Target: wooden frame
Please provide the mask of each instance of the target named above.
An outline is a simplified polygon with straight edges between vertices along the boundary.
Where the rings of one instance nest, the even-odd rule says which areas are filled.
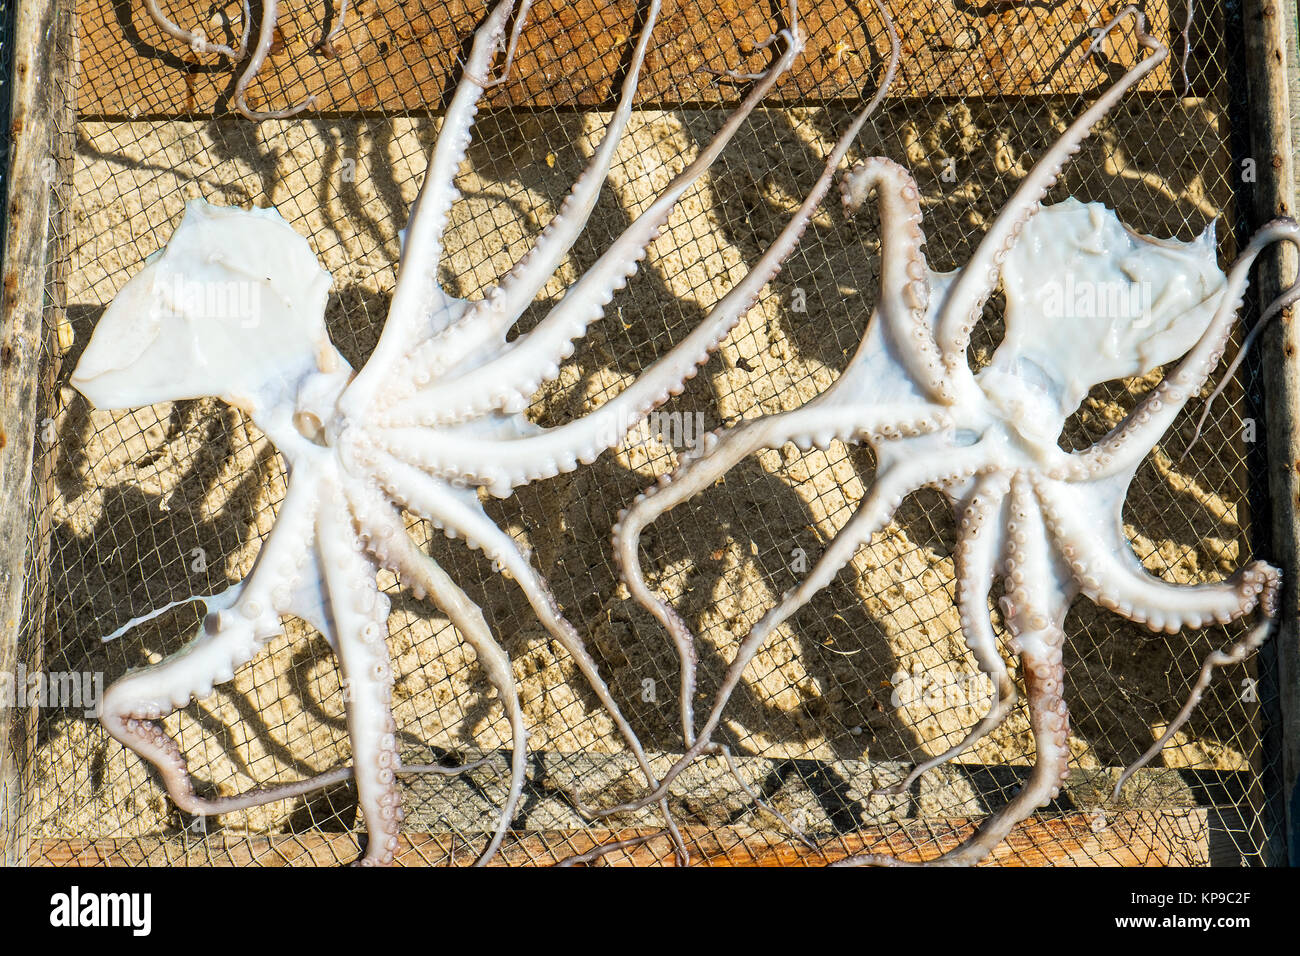
[[[328,56],[315,49],[330,3],[281,5],[279,30],[285,54],[270,57],[250,91],[250,103],[261,109],[299,102],[311,91],[320,94],[313,108],[326,113],[393,115],[436,107],[454,84],[456,55],[478,16],[468,4],[454,13],[418,0],[359,0]],[[903,57],[890,97],[1024,95],[1077,92],[1103,83],[1107,74],[1093,62],[1063,70],[1069,52],[1061,38],[1085,35],[1083,11],[1096,5],[1090,0],[1065,0],[1048,4],[987,6],[974,13],[954,0],[898,5],[894,12],[903,35],[926,35],[925,48]],[[236,71],[217,55],[197,56],[159,30],[139,4],[124,5],[108,0],[79,0],[82,74],[77,105],[80,116],[105,119],[206,116],[228,112]],[[638,0],[537,0],[519,46],[516,75],[524,79],[495,93],[494,105],[533,108],[549,106],[549,72],[578,77],[577,108],[606,106],[613,95],[588,79],[616,76],[638,14]],[[726,35],[765,37],[774,5],[764,0],[721,0],[704,12],[690,0],[665,0],[658,30],[663,39],[650,50],[637,97],[638,106],[682,106],[721,96],[738,101],[742,88],[716,84],[701,69],[731,66],[735,55],[718,40]],[[877,17],[869,1],[845,4],[845,0],[803,0],[799,12],[810,40],[798,66],[778,82],[768,101],[778,105],[812,105],[841,97],[854,77],[877,75],[880,52],[871,48],[865,29],[846,29],[840,16],[845,8],[860,10],[860,22]],[[1153,33],[1170,34],[1170,0],[1148,0],[1144,5]],[[1176,73],[1169,59],[1138,85],[1143,90],[1170,90]],[[1142,52],[1132,43],[1111,46],[1117,66],[1126,66]],[[359,89],[352,86],[353,75],[365,78]],[[604,32],[591,31],[591,23],[604,23]]]
[[[62,309],[57,282],[49,283],[51,224],[63,212],[52,205],[48,171],[57,133],[73,109],[71,85],[57,57],[60,42],[72,37],[74,28],[71,0],[17,0],[10,151],[0,334],[0,614],[0,675],[17,670],[21,622],[42,609],[27,604],[26,569],[41,566],[39,529],[31,527],[31,503],[44,478],[34,472],[39,396],[57,370],[39,367],[51,323],[45,321],[45,309]],[[1280,693],[1282,791],[1278,809],[1286,815],[1286,838],[1267,850],[1270,863],[1300,862],[1300,589],[1295,584],[1300,555],[1300,362],[1296,326],[1290,313],[1272,327],[1263,346],[1274,557],[1289,571],[1282,616],[1270,646]],[[1300,105],[1300,66],[1297,62],[1297,0],[1246,0],[1245,19],[1252,152],[1257,161],[1256,219],[1294,213],[1296,153],[1300,145],[1300,122],[1290,104]],[[0,709],[0,861],[13,864],[33,858],[19,842],[23,754],[30,731],[19,712]],[[149,861],[147,847],[129,851],[117,841],[42,841],[36,848],[44,859],[72,863]],[[1018,850],[1050,861],[1076,852],[1059,848],[1062,826],[1073,833],[1076,823],[1066,816],[1037,818],[1016,837]],[[719,848],[711,863],[795,863],[806,858],[801,850],[763,850],[739,832],[712,836]],[[1265,301],[1297,277],[1298,256],[1285,246],[1268,252],[1257,287]],[[208,93],[187,95],[150,105],[145,115],[192,115],[213,107],[221,90],[206,72]],[[557,842],[579,851],[573,840],[592,839],[593,830],[577,835],[533,838],[532,860],[549,859]],[[1108,844],[1107,859],[1126,864],[1171,863],[1173,859]],[[323,835],[313,843],[294,836],[299,856],[316,859],[324,846],[333,855],[331,835]],[[865,832],[842,846],[844,853],[871,843],[901,848],[888,834]],[[120,116],[130,111],[94,95],[80,104],[98,116]],[[394,87],[393,100],[352,106],[357,110],[409,107],[403,91]],[[1123,811],[1115,817],[1136,834],[1144,831],[1144,810]],[[212,851],[240,863],[251,852],[245,839],[235,849]],[[951,831],[938,842],[959,838],[966,821],[934,821]],[[899,95],[925,94],[923,82],[904,83]],[[648,101],[660,102],[672,92],[655,88],[644,93]],[[1191,806],[1182,811],[1188,820],[1203,820],[1204,809]],[[101,0],[83,0],[83,8],[105,10],[113,6]],[[408,833],[407,844],[426,843],[434,838]],[[266,837],[268,852],[282,838]],[[792,87],[784,95],[803,96]]]
[[[1280,697],[1281,808],[1286,820],[1286,845],[1272,848],[1270,863],[1300,865],[1300,659],[1300,590],[1295,579],[1300,563],[1300,423],[1300,358],[1294,309],[1289,309],[1269,328],[1262,343],[1269,457],[1268,485],[1272,502],[1272,543],[1274,559],[1288,571],[1282,609],[1270,645]],[[1300,103],[1300,63],[1297,59],[1297,0],[1246,0],[1245,9],[1246,66],[1250,100],[1251,148],[1258,176],[1255,215],[1257,223],[1296,212],[1295,147],[1300,144],[1300,120],[1293,113]],[[1289,245],[1278,245],[1261,257],[1257,287],[1260,301],[1266,302],[1297,279],[1298,252]]]
[[[70,166],[59,167],[56,145],[59,130],[69,128],[71,78],[58,46],[72,36],[72,6],[60,0],[18,0],[15,15],[8,185],[2,287],[3,313],[0,337],[0,674],[15,675],[22,622],[44,611],[28,604],[27,569],[43,567],[43,546],[49,538],[31,524],[31,502],[45,479],[34,473],[39,394],[53,381],[58,369],[40,367],[52,325],[46,321],[46,309],[63,310],[65,302],[46,298],[52,260],[48,253],[53,236],[67,234],[66,209],[56,209],[52,184],[59,173],[70,174]],[[0,706],[0,861],[15,864],[24,854],[19,842],[23,749],[35,728],[17,710]]]

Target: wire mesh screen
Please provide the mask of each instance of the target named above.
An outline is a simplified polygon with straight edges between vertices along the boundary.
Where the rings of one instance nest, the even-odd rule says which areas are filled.
[[[238,66],[164,36],[140,5],[83,0],[62,50],[78,64],[66,178],[72,231],[57,251],[67,289],[52,289],[49,387],[37,442],[37,472],[51,476],[32,523],[45,548],[43,612],[23,624],[23,666],[83,695],[39,710],[26,764],[23,829],[32,862],[336,863],[355,859],[361,822],[351,784],[217,818],[191,818],[177,811],[149,768],[100,729],[92,703],[125,670],[163,659],[193,635],[201,609],[185,605],[102,644],[127,619],[192,594],[217,592],[249,571],[286,491],[284,465],[272,445],[242,413],[214,399],[95,411],[66,381],[107,303],[175,229],[187,199],[275,208],[305,237],[335,279],[326,316],[331,338],[355,368],[365,363],[384,324],[406,219],[482,6],[479,2],[361,0],[331,44],[318,43],[339,20],[333,4],[284,4],[270,58],[248,90],[249,105],[269,112],[317,96],[299,116],[252,122],[232,111]],[[957,742],[983,716],[991,690],[964,644],[954,602],[952,506],[938,492],[921,491],[811,604],[780,628],[749,668],[720,729],[747,784],[818,846],[814,854],[746,794],[718,758],[703,758],[675,783],[671,805],[696,857],[825,861],[868,846],[922,859],[954,844],[1021,784],[1035,753],[1024,706],[978,746],[895,799],[867,795]],[[686,390],[593,464],[487,503],[488,515],[531,551],[661,772],[683,751],[676,699],[678,660],[666,633],[621,587],[608,540],[618,512],[710,429],[800,405],[832,383],[860,341],[878,284],[882,236],[874,214],[851,220],[828,201],[779,275]],[[1254,863],[1279,825],[1262,784],[1261,727],[1270,704],[1251,663],[1222,673],[1176,741],[1111,804],[1108,789],[1176,714],[1206,654],[1241,635],[1243,624],[1158,635],[1080,599],[1066,621],[1071,777],[1061,795],[994,854],[998,863]],[[607,401],[696,326],[782,228],[818,176],[829,148],[879,82],[889,41],[873,5],[803,1],[807,51],[678,208],[636,275],[527,412],[541,426],[566,423]],[[888,155],[917,177],[932,268],[961,266],[1029,167],[1139,50],[1123,27],[1097,63],[1080,67],[1082,50],[1117,7],[1093,4],[890,4],[903,42],[900,81],[858,139],[850,156]],[[453,294],[477,298],[532,246],[588,160],[608,120],[641,18],[638,3],[537,0],[509,81],[487,93],[458,183],[441,280]],[[744,634],[802,575],[852,515],[875,469],[867,447],[835,444],[828,451],[766,450],[648,528],[641,549],[650,586],[670,599],[697,634],[703,707]],[[1197,9],[1182,78],[1185,5],[1148,3],[1151,31],[1173,50],[1168,66],[1124,99],[1070,163],[1050,197],[1104,201],[1138,232],[1190,240],[1217,218],[1221,263],[1235,254],[1229,10]],[[471,595],[510,654],[531,736],[527,791],[501,859],[546,862],[661,823],[654,808],[590,825],[565,795],[605,804],[645,787],[610,719],[514,585],[479,554],[417,522],[411,531]],[[406,818],[398,862],[470,862],[486,843],[508,785],[509,729],[499,701],[455,627],[386,573],[399,745],[404,762],[485,763],[460,775],[403,779]],[[705,69],[762,69],[773,53],[757,45],[786,24],[784,5],[708,0],[668,5],[652,39],[637,108],[584,235],[519,326],[526,331],[720,128],[745,87]],[[231,794],[328,770],[350,760],[339,669],[323,636],[291,619],[284,633],[210,697],[166,717],[202,793]],[[1248,373],[1216,408],[1200,447],[1180,461],[1202,403],[1194,401],[1139,469],[1123,515],[1142,565],[1172,583],[1215,581],[1253,556],[1249,497],[1263,466]],[[1097,387],[1067,426],[1067,448],[1099,439],[1157,378]],[[162,0],[174,22],[232,44],[243,27],[239,4]],[[996,300],[970,353],[984,364],[1001,332]],[[639,862],[673,860],[665,838],[626,852]]]

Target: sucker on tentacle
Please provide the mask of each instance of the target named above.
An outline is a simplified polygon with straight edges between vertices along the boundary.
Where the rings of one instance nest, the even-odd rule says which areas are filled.
[[[971,838],[929,864],[968,865],[983,859],[1017,824],[1058,795],[1069,764],[1068,713],[1063,696],[1065,616],[1078,593],[1121,615],[1165,633],[1260,614],[1247,636],[1206,659],[1188,702],[1160,738],[1118,781],[1154,757],[1190,715],[1215,668],[1239,662],[1265,639],[1279,599],[1280,571],[1258,560],[1221,583],[1185,586],[1166,583],[1143,570],[1124,532],[1121,507],[1137,467],[1216,367],[1233,324],[1253,261],[1265,247],[1280,240],[1300,245],[1300,225],[1280,219],[1262,228],[1225,275],[1218,266],[1212,228],[1192,242],[1154,239],[1132,232],[1107,207],[1070,200],[1044,207],[1040,201],[1093,126],[1166,55],[1166,48],[1146,33],[1143,14],[1129,6],[1097,32],[1088,54],[1126,18],[1133,17],[1139,44],[1149,51],[1078,117],[1025,177],[963,268],[940,275],[925,265],[912,178],[900,167],[878,156],[860,163],[844,179],[846,211],[854,212],[875,188],[882,209],[881,291],[857,352],[834,384],[802,407],[721,430],[625,511],[615,532],[615,553],[630,594],[666,626],[682,663],[680,715],[687,749],[654,790],[603,813],[630,811],[665,796],[677,775],[709,748],[731,694],[765,640],[834,578],[892,517],[904,496],[927,485],[943,491],[960,511],[956,564],[959,613],[966,645],[995,690],[987,715],[955,746],[917,765],[901,782],[874,792],[899,793],[924,772],[961,754],[1006,719],[1017,699],[986,605],[994,577],[1002,570],[1008,649],[1020,657],[1037,757],[1021,793],[983,822]],[[639,534],[655,518],[707,489],[745,456],[793,440],[805,445],[813,437],[865,441],[876,451],[876,472],[850,521],[837,532],[804,580],[743,636],[701,728],[695,730],[695,637],[681,615],[646,585],[638,555]],[[1112,432],[1087,449],[1067,454],[1057,444],[1064,425],[1095,384],[1149,373],[1177,359],[1177,364]],[[1145,283],[1150,303],[1120,302],[1115,315],[1075,305],[1052,306],[1052,282],[1067,277],[1096,285]],[[971,328],[999,284],[1006,295],[1005,334],[988,365],[973,375],[966,360]],[[904,865],[893,857],[865,853],[846,864]],[[1300,296],[1300,287],[1288,289],[1265,313],[1268,318]]]

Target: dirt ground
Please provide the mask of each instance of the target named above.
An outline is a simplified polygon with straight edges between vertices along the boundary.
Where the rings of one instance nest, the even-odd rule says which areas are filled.
[[[356,366],[375,344],[394,280],[398,238],[437,126],[417,120],[242,122],[86,123],[77,128],[69,326],[60,333],[65,380],[106,302],[175,228],[187,198],[275,207],[310,241],[336,281],[327,316],[334,340]],[[105,646],[96,638],[165,601],[218,590],[248,572],[285,489],[280,462],[267,441],[239,413],[208,399],[116,413],[94,410],[64,386],[53,419],[52,583],[43,666],[120,673],[180,648],[199,615],[182,607]],[[893,524],[755,658],[723,724],[739,753],[818,760],[908,761],[946,749],[983,715],[987,691],[962,641],[953,602],[953,518],[938,492],[911,495]],[[759,112],[703,184],[686,197],[635,279],[535,403],[531,415],[544,425],[566,421],[604,402],[693,326],[758,256],[811,184],[848,112],[818,109]],[[694,503],[666,516],[644,534],[642,556],[651,585],[674,601],[699,635],[702,710],[741,636],[821,552],[872,481],[871,452],[857,447],[802,454],[790,445],[752,458]],[[676,658],[666,635],[617,582],[607,539],[618,510],[675,461],[679,450],[643,430],[589,468],[527,488],[488,509],[533,553],[651,752],[680,750]],[[850,222],[828,201],[779,278],[668,412],[681,413],[686,433],[800,405],[832,382],[859,338],[873,299],[880,241],[874,212]],[[295,622],[214,696],[167,718],[202,786],[226,793],[331,767],[349,758],[336,666],[322,638]],[[909,166],[922,189],[931,266],[958,266],[1033,160],[1063,129],[1079,101],[890,105],[860,137],[857,154],[883,153]],[[1212,101],[1167,102],[1129,100],[1079,154],[1054,196],[1104,200],[1137,230],[1187,239],[1231,206],[1219,109]],[[589,156],[605,116],[486,115],[460,181],[465,196],[454,212],[442,280],[454,293],[476,297],[530,245]],[[1156,636],[1079,600],[1067,623],[1071,749],[1079,767],[1114,767],[1135,760],[1179,707],[1203,656],[1239,628]],[[1198,451],[1178,462],[1200,405],[1194,405],[1139,472],[1127,502],[1128,531],[1145,567],[1177,583],[1216,579],[1249,558],[1240,404],[1224,402]],[[126,836],[175,831],[177,815],[145,767],[80,713],[48,712],[41,723],[31,835]],[[390,642],[397,670],[396,711],[408,753],[449,757],[507,746],[508,726],[472,655],[444,619],[382,577],[394,600]],[[511,655],[535,749],[563,753],[621,750],[610,721],[512,586],[461,545],[412,529],[481,604]],[[526,329],[722,123],[718,111],[638,112],[588,231],[520,326]],[[1240,667],[1219,680],[1163,764],[1237,770],[1249,767],[1256,733]],[[1068,427],[1068,444],[1099,437],[1154,379],[1097,389]],[[1033,750],[1024,709],[962,759],[974,764],[1026,764]],[[252,829],[331,823],[313,806],[274,806],[246,815]],[[978,364],[996,341],[996,307],[971,354]]]

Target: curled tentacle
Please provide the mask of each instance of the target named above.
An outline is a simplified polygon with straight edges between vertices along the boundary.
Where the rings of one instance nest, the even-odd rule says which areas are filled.
[[[329,56],[337,55],[332,44],[346,27],[348,8],[348,0],[340,0],[340,7],[337,20],[326,35],[320,42],[318,46],[320,50]]]
[[[940,353],[926,315],[932,292],[927,277],[929,270],[922,249],[924,242],[919,194],[915,181],[904,167],[885,157],[875,156],[858,163],[844,177],[841,184],[843,204],[847,211],[854,212],[864,204],[873,190],[877,193],[882,233],[895,241],[882,247],[880,290],[876,310],[904,359],[908,371],[930,399],[950,403],[956,398],[946,378]]]
[[[162,715],[211,694],[214,686],[232,680],[236,670],[253,658],[270,639],[280,633],[278,615],[293,612],[319,628],[333,647],[339,642],[331,617],[322,616],[298,590],[298,581],[314,562],[316,506],[309,484],[292,482],[273,532],[245,581],[217,595],[192,599],[204,601],[209,610],[197,635],[184,649],[155,665],[132,671],[109,687],[104,699],[101,720],[109,734],[155,766],[171,798],[182,811],[197,816],[218,816],[301,796],[352,779],[355,770],[350,766],[332,768],[302,780],[267,786],[219,797],[197,796],[185,760],[175,740],[157,722]],[[397,768],[398,773],[461,773],[478,765],[470,764],[459,767],[424,765]],[[129,626],[156,616],[157,612],[134,619]]]
[[[296,105],[275,111],[259,111],[251,109],[247,104],[246,97],[247,88],[258,75],[273,45],[277,19],[278,0],[263,0],[263,11],[258,38],[248,63],[236,83],[234,94],[234,101],[239,112],[249,119],[256,121],[271,119],[289,118],[312,106],[317,98],[314,94],[309,95]]]
[[[281,633],[279,612],[309,614],[295,599],[296,583],[313,549],[314,526],[319,505],[312,485],[291,481],[273,533],[260,552],[252,570],[243,582],[205,601],[208,611],[196,635],[181,651],[156,664],[129,672],[110,686],[104,696],[101,721],[108,733],[155,766],[175,804],[188,814],[213,815],[237,811],[277,799],[293,797],[348,778],[348,768],[332,770],[303,781],[229,797],[207,799],[196,796],[180,746],[156,723],[163,715],[211,694],[215,685],[231,681],[236,670],[259,653],[267,641]]]
[[[954,455],[946,465],[952,470],[949,474],[936,475],[926,470],[931,463],[900,465],[878,476],[852,518],[835,536],[803,582],[784,596],[744,637],[724,677],[709,714],[694,743],[666,774],[658,787],[636,800],[600,810],[597,815],[605,816],[637,809],[663,798],[671,782],[702,753],[706,752],[732,694],[740,683],[746,668],[774,630],[810,601],[817,592],[826,587],[861,547],[869,543],[873,534],[881,530],[897,509],[904,495],[926,484],[956,479],[975,473],[983,459],[969,453]]]
[[[183,42],[195,52],[200,54],[215,53],[229,57],[235,60],[240,60],[246,55],[251,23],[251,15],[248,0],[242,0],[243,30],[240,42],[237,48],[233,48],[228,45],[210,43],[202,32],[186,30],[169,19],[162,11],[157,0],[146,0],[146,9],[154,23],[168,35]]]
[[[236,82],[235,97],[236,108],[246,117],[254,121],[290,117],[311,106],[315,101],[315,96],[309,96],[297,105],[281,110],[268,112],[252,110],[246,103],[247,88],[259,74],[273,44],[278,17],[278,0],[263,0],[262,23],[252,57]],[[240,62],[248,52],[252,18],[248,0],[242,0],[243,31],[238,47],[209,42],[203,32],[186,30],[169,19],[162,11],[157,0],[146,0],[147,12],[156,25],[168,35],[185,43],[198,54],[216,53]],[[348,0],[340,0],[340,8],[337,20],[317,46],[328,55],[334,55],[332,43],[346,26]]]
[[[1191,585],[1172,584],[1146,571],[1134,554],[1115,516],[1109,526],[1073,488],[1036,477],[1034,483],[1048,530],[1058,550],[1069,566],[1082,593],[1097,604],[1155,631],[1176,634],[1185,627],[1198,628],[1214,623],[1226,624],[1254,610],[1278,573],[1264,562],[1253,562],[1222,582]]]

